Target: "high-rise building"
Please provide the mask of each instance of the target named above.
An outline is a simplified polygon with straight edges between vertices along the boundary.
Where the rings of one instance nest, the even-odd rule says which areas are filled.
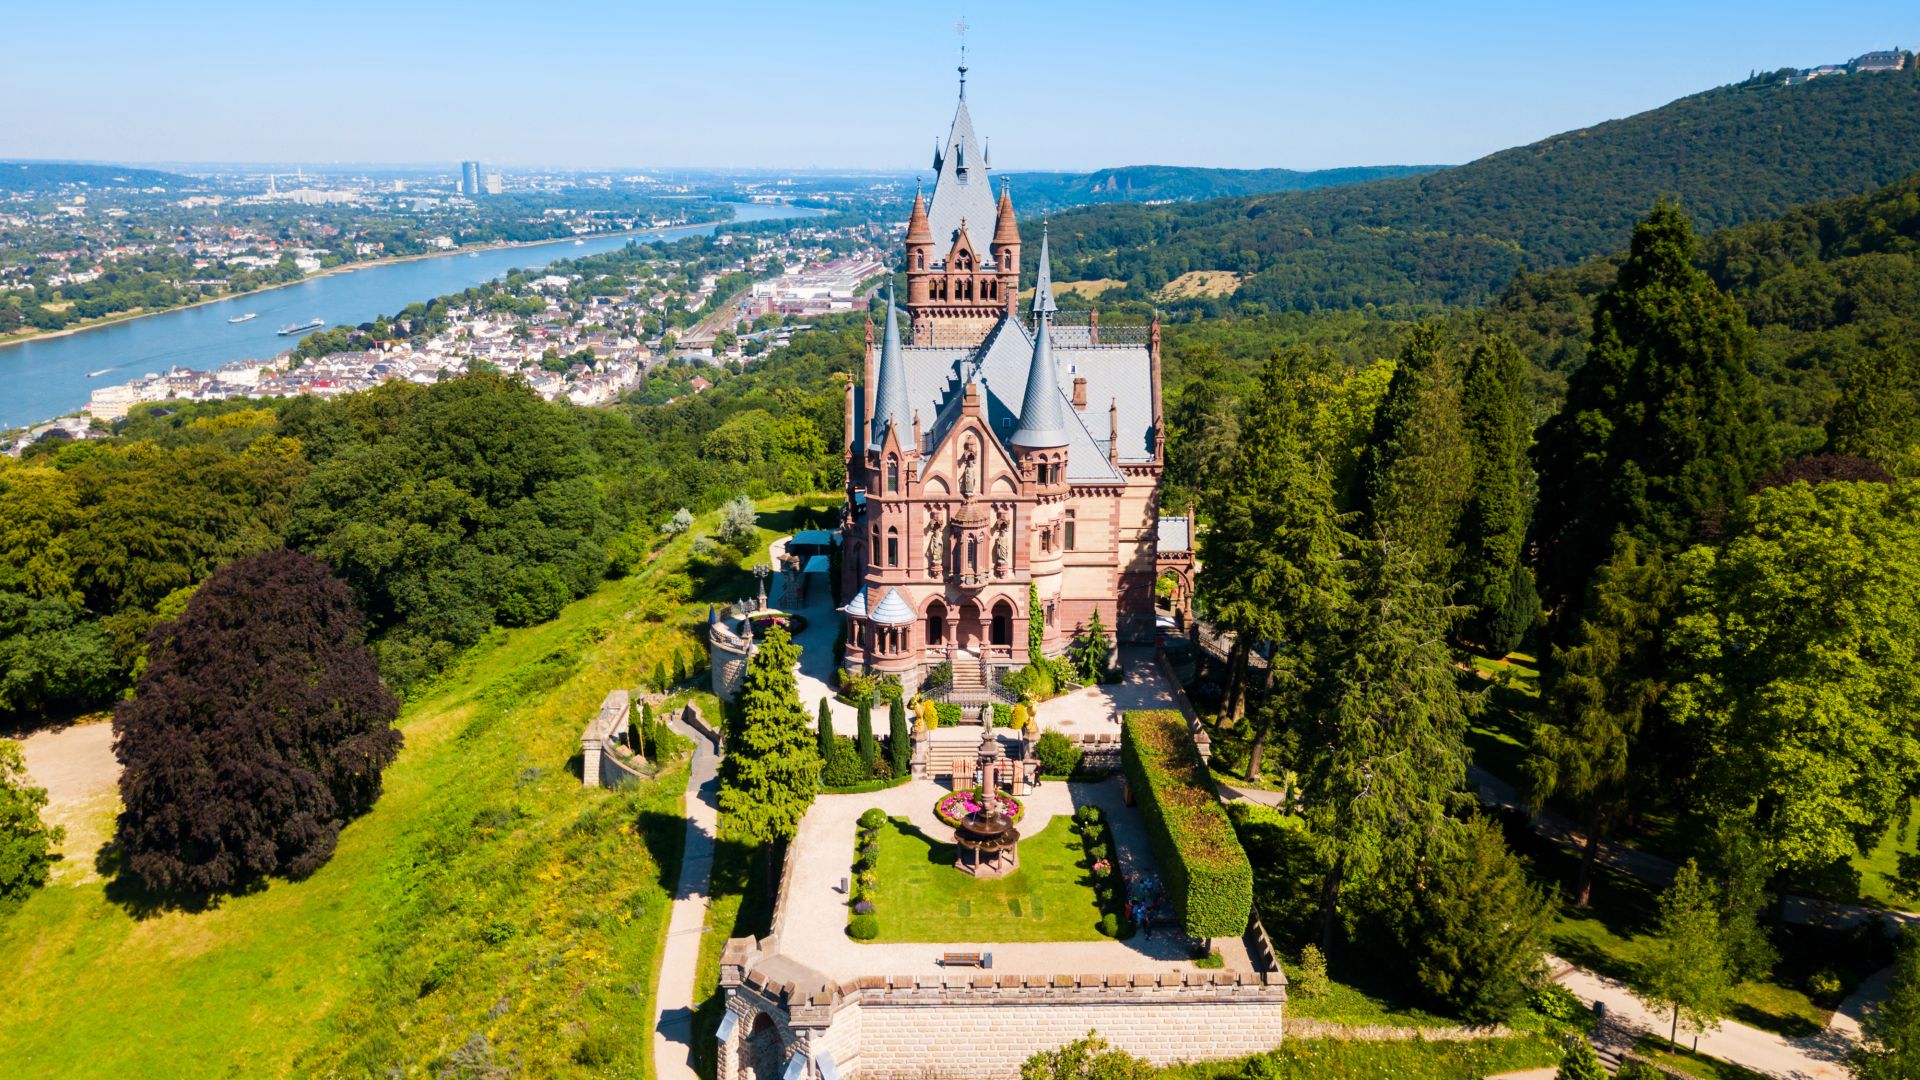
[[[461,194],[469,196],[478,196],[481,191],[481,167],[478,161],[467,161],[462,163],[459,190]]]
[[[487,195],[501,195],[503,188],[502,178],[497,171],[488,171],[485,175],[484,189]]]
[[[1008,189],[993,192],[985,144],[977,139],[967,107],[963,62],[960,98],[948,140],[935,157],[936,183],[930,201],[916,195],[905,235],[910,337],[903,335],[892,297],[879,335],[869,326],[863,384],[849,385],[846,402],[847,497],[843,510],[846,665],[851,670],[897,676],[911,692],[931,667],[947,661],[991,687],[998,672],[1027,663],[1030,625],[1044,654],[1057,657],[1094,620],[1122,642],[1151,642],[1155,631],[1154,586],[1158,573],[1191,573],[1186,519],[1159,515],[1164,449],[1159,324],[1101,327],[1096,313],[1072,318],[1056,311],[1044,230],[1031,304],[1019,305],[1021,239]]]

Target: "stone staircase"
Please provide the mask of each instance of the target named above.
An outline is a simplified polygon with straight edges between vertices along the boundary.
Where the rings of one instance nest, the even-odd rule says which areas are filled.
[[[977,657],[960,652],[952,662],[953,671],[951,686],[946,696],[946,701],[963,706],[978,706],[995,700],[986,680],[984,663]]]

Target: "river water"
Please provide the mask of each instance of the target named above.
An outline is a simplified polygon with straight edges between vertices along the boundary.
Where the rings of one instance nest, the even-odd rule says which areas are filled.
[[[277,336],[281,327],[322,318],[330,325],[358,325],[418,302],[457,292],[517,269],[537,268],[555,261],[613,250],[633,241],[653,243],[712,233],[717,226],[708,223],[637,235],[612,235],[471,252],[380,265],[317,277],[286,287],[106,325],[71,334],[0,347],[0,428],[28,425],[71,412],[86,403],[91,389],[124,382],[177,365],[206,371],[233,360],[270,357],[293,347],[297,338]],[[781,205],[731,203],[735,222],[806,216],[817,211]],[[227,320],[248,311],[257,314],[253,320],[231,325]]]

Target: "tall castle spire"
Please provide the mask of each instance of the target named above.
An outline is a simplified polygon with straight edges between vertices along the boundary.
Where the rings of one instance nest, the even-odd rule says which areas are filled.
[[[892,425],[897,439],[905,443],[908,430],[909,412],[907,382],[901,350],[901,341],[893,293],[889,286],[883,341],[875,387],[874,409],[868,443],[869,448],[876,449],[884,444],[888,427]]]
[[[1050,325],[1056,309],[1051,286],[1047,235],[1044,227],[1032,310],[1036,320],[1034,348],[1021,409],[1020,424],[1009,443],[1016,448],[1047,448],[1067,445],[1063,398],[1050,341]]]

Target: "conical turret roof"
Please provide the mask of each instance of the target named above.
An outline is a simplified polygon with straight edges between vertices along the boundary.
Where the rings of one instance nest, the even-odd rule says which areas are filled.
[[[1043,236],[1039,254],[1034,296],[1031,311],[1036,317],[1044,315],[1049,316],[1057,310],[1051,283],[1050,258],[1047,230],[1043,222]]]
[[[997,217],[996,230],[991,243],[996,247],[1007,245],[1017,245],[1020,241],[1013,208],[1010,197],[1010,185],[1003,182],[1001,194],[997,208]]]
[[[1020,423],[1009,444],[1017,448],[1047,448],[1065,446],[1068,442],[1064,398],[1061,392],[1050,340],[1051,314],[1042,314],[1036,325],[1034,347],[1021,409]]]
[[[908,245],[932,243],[932,235],[927,215],[924,197],[917,188],[905,241]]]
[[[869,448],[877,449],[884,443],[889,423],[896,429],[896,437],[905,442],[908,438],[910,416],[907,383],[893,292],[889,286],[882,348],[876,380],[874,409],[869,438]]]

